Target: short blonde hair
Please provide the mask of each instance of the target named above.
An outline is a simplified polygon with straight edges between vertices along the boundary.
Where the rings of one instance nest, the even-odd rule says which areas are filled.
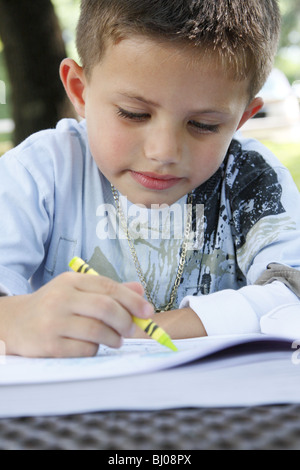
[[[191,46],[200,59],[204,55],[218,58],[219,64],[237,80],[249,79],[249,92],[252,98],[259,92],[271,71],[279,42],[281,17],[277,0],[81,0],[81,13],[77,28],[77,47],[80,59],[88,77],[93,67],[100,62],[108,45],[134,35],[141,35],[159,41],[171,41],[175,44]]]

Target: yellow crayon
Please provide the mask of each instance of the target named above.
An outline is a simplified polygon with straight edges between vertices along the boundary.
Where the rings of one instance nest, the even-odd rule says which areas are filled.
[[[179,351],[176,347],[172,342],[168,334],[151,319],[143,319],[133,316],[133,320],[135,324],[148,334],[152,339],[174,351]],[[72,270],[76,272],[85,273],[93,275],[100,275],[86,263],[81,259],[75,256],[69,264]]]

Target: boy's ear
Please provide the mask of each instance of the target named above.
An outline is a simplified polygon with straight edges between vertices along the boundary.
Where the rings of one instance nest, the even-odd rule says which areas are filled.
[[[251,102],[246,109],[241,119],[237,128],[237,130],[241,128],[248,120],[254,116],[260,111],[264,104],[264,102],[262,98],[258,97],[255,97]]]
[[[84,73],[82,68],[72,59],[67,58],[62,61],[60,68],[60,76],[67,94],[75,109],[78,114],[83,118],[85,118],[85,101],[84,96],[85,86],[86,82]]]

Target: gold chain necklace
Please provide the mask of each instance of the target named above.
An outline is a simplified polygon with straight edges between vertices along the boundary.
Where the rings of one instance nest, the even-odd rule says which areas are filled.
[[[191,192],[187,198],[188,210],[183,242],[181,248],[181,254],[176,277],[171,293],[169,302],[163,307],[157,308],[148,290],[148,287],[141,268],[140,264],[134,245],[134,243],[130,235],[125,217],[121,207],[118,193],[112,184],[111,186],[112,192],[119,218],[120,223],[125,234],[129,245],[130,251],[135,267],[137,273],[141,283],[143,285],[147,299],[153,306],[156,312],[167,311],[172,309],[181,280],[186,262],[187,249],[191,232],[192,220],[192,202],[193,196]]]

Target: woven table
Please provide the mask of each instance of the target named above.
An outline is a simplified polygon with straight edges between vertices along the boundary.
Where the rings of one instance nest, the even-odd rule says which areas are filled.
[[[244,408],[208,408],[153,411],[117,411],[54,417],[45,417],[0,419],[0,450],[106,450],[110,451],[121,450],[256,450],[300,450],[300,405],[281,405]]]

